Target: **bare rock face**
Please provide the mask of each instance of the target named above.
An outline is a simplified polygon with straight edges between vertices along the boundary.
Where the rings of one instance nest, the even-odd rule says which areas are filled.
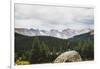
[[[59,63],[72,62],[77,62],[82,61],[82,59],[80,55],[77,51],[69,51],[65,52],[58,56],[54,61],[54,63]]]

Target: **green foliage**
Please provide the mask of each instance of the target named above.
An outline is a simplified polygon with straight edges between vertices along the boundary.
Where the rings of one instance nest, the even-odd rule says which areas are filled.
[[[16,33],[15,36],[15,63],[19,58],[20,56],[23,61],[27,61],[32,64],[41,63],[46,63],[53,62],[57,56],[66,51],[73,50],[75,50],[79,52],[81,56],[84,61],[87,60],[93,60],[94,58],[94,41],[93,36],[88,35],[90,34],[84,34],[70,39],[64,40],[66,39],[60,39],[52,37],[45,36],[41,36],[29,37],[20,35]]]

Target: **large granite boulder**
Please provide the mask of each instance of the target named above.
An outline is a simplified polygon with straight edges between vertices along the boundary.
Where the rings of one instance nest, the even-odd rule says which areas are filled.
[[[72,62],[77,62],[82,61],[82,59],[79,53],[78,52],[73,50],[74,51],[68,51],[63,53],[57,57],[54,61],[54,63],[59,63]]]

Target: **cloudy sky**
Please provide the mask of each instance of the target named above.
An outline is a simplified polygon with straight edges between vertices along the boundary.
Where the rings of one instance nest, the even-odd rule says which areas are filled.
[[[93,8],[88,8],[72,7],[66,7],[68,6],[64,7],[52,6],[36,5],[20,4],[15,4],[15,28],[31,28],[40,29],[47,30],[54,29],[61,30],[69,28],[74,29],[80,29],[93,28],[94,24],[94,15]]]

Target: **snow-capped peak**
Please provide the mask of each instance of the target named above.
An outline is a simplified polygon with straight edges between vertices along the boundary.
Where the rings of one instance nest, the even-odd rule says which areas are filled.
[[[90,31],[92,31],[90,29],[86,29],[76,30],[71,29],[67,28],[69,29],[64,29],[61,31],[55,29],[47,30],[42,30],[36,29],[30,28],[32,29],[20,28],[15,28],[15,32],[19,34],[21,34],[27,36],[50,36],[59,38],[63,39],[67,39],[72,37],[78,35],[89,32]]]

